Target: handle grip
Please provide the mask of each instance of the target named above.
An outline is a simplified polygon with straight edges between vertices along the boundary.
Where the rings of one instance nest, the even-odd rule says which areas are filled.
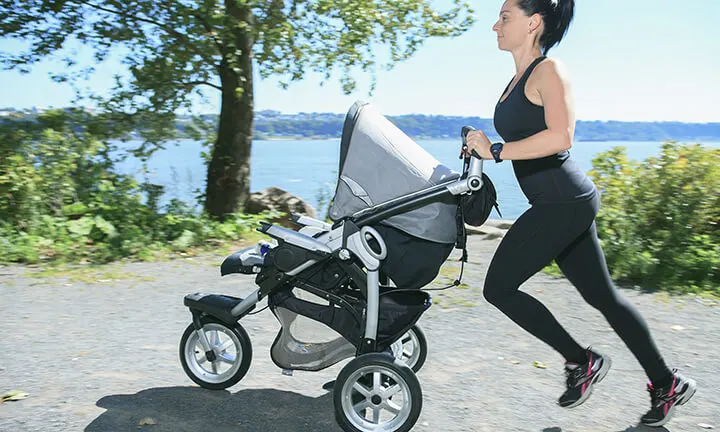
[[[463,126],[461,131],[462,145],[462,149],[464,153],[467,149],[467,136],[470,131],[472,131],[476,130],[474,127],[470,126]],[[480,155],[473,149],[471,152],[471,156],[473,156],[479,159],[482,159]],[[465,157],[468,158],[467,154]]]
[[[467,136],[470,131],[477,130],[471,126],[463,126],[461,131],[462,147],[463,152],[460,156],[465,155],[465,159],[463,163],[463,175],[467,175],[468,189],[471,191],[476,191],[482,187],[483,160],[476,150],[472,149],[469,156],[467,152]]]
[[[465,125],[467,126],[465,126],[462,127],[461,134],[462,142],[463,146],[466,146],[466,142],[467,136],[470,131],[472,131],[476,130],[474,127]]]

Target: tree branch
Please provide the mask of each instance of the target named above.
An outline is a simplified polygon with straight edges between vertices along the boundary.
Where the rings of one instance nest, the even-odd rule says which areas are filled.
[[[206,85],[218,90],[222,91],[222,87],[206,81],[192,81],[184,84],[186,87],[190,87],[198,85]]]
[[[214,30],[212,27],[200,14],[194,13],[193,16],[195,16],[206,30],[208,32],[208,36],[210,37],[218,49],[223,58],[225,53],[223,46],[219,40],[213,36]]]
[[[102,11],[117,15],[132,20],[139,22],[142,22],[154,25],[164,30],[184,42],[186,46],[203,59],[217,69],[219,65],[216,64],[211,58],[207,57],[205,53],[196,48],[186,34],[177,31],[160,22],[151,19],[133,15],[117,10],[108,8],[92,3],[89,1],[78,1],[78,4],[83,5]]]

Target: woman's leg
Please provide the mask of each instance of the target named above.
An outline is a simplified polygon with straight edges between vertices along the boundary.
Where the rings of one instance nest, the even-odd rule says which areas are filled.
[[[532,296],[519,290],[519,287],[533,275],[545,267],[592,223],[592,219],[586,216],[589,212],[580,210],[580,205],[576,204],[564,205],[536,205],[521,215],[508,231],[498,247],[489,267],[485,281],[484,290],[485,298],[521,327],[559,352],[569,362],[582,364],[587,361],[586,351],[564,329],[545,306]]]
[[[615,288],[610,276],[597,235],[594,222],[590,228],[560,254],[556,259],[561,270],[589,304],[601,312],[638,360],[655,387],[663,387],[672,382],[673,374],[666,365],[653,340],[645,322],[636,309],[621,296]]]

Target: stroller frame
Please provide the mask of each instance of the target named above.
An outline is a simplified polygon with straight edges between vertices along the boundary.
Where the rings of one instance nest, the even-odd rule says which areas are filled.
[[[293,221],[300,225],[326,231],[318,238],[262,221],[258,231],[285,242],[312,251],[319,259],[309,260],[301,266],[286,272],[287,276],[293,276],[310,267],[331,254],[336,254],[340,260],[346,261],[350,259],[351,254],[359,258],[367,270],[366,292],[368,300],[365,326],[364,339],[357,354],[362,354],[375,351],[378,321],[380,285],[379,267],[386,254],[386,246],[381,236],[370,225],[395,215],[400,214],[442,199],[449,195],[458,196],[479,190],[482,186],[483,159],[473,156],[470,160],[467,171],[459,178],[367,208],[337,222],[333,225],[305,216],[293,215]],[[232,317],[237,321],[252,310],[255,305],[279,285],[281,281],[272,281],[266,286],[261,286],[231,310]],[[372,237],[380,246],[380,251],[374,251],[368,242]],[[329,240],[325,244],[320,240]]]
[[[323,298],[347,311],[357,323],[359,341],[342,334],[355,348],[355,358],[338,375],[334,398],[336,418],[345,431],[364,431],[387,430],[403,432],[411,429],[419,415],[422,404],[421,390],[413,369],[404,364],[400,365],[383,353],[404,334],[409,333],[419,315],[379,341],[380,298],[382,289],[380,265],[387,255],[387,247],[381,235],[371,226],[388,218],[431,204],[478,191],[483,187],[483,161],[477,153],[467,154],[466,135],[473,128],[464,126],[461,133],[465,156],[462,173],[438,184],[358,211],[331,224],[307,216],[292,214],[292,221],[303,228],[297,231],[262,221],[258,230],[279,242],[277,248],[259,243],[256,247],[244,249],[226,258],[221,267],[221,275],[236,273],[255,274],[258,288],[244,298],[212,294],[196,293],[185,296],[184,303],[192,312],[192,322],[183,335],[180,346],[181,364],[190,378],[204,388],[223,389],[238,383],[249,367],[252,350],[248,335],[238,322],[255,309],[258,302],[275,293],[292,286]],[[343,297],[301,278],[305,271],[330,260],[345,272],[344,277],[360,290],[366,302],[362,314]],[[201,348],[204,352],[204,361],[212,362],[214,372],[216,361],[228,361],[223,347],[232,343],[238,348],[236,361],[227,375],[214,380],[206,379],[188,359]],[[360,386],[368,409],[374,410],[373,419],[369,420],[358,414],[358,405],[352,392]],[[383,407],[397,416],[380,427],[378,411]],[[405,403],[400,410],[390,398],[397,394]],[[230,339],[220,346],[218,333],[225,333]],[[424,339],[419,329],[412,337]],[[367,381],[363,374],[373,374],[372,380]],[[210,328],[213,341],[204,333]],[[422,311],[429,307],[429,296],[423,293],[428,300]]]

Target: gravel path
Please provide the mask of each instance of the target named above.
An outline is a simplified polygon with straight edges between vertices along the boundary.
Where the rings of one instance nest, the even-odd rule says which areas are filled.
[[[226,250],[216,255],[158,263],[117,264],[59,275],[38,276],[38,269],[16,266],[0,267],[0,394],[16,388],[30,393],[28,399],[0,404],[0,431],[252,431],[337,431],[330,394],[321,385],[336,376],[344,362],[318,373],[296,372],[293,377],[284,376],[269,358],[269,348],[279,327],[269,310],[242,320],[253,342],[254,359],[246,378],[228,391],[208,391],[195,386],[184,374],[178,358],[178,341],[191,316],[181,302],[185,294],[198,291],[245,295],[253,290],[252,277],[235,275],[220,279],[218,267]],[[674,297],[631,290],[622,291],[645,316],[668,362],[699,382],[698,393],[663,430],[635,426],[649,405],[642,369],[599,313],[587,306],[566,280],[541,274],[532,278],[523,289],[542,300],[579,341],[613,357],[613,369],[586,404],[572,410],[561,409],[555,402],[563,389],[562,360],[557,354],[527,334],[483,300],[480,289],[491,256],[499,240],[474,235],[470,239],[470,260],[464,279],[470,288],[433,293],[435,303],[419,322],[431,345],[428,360],[419,375],[424,397],[424,409],[414,431],[524,431],[547,432],[580,431],[702,431],[705,424],[720,429],[720,314],[717,304],[691,296]],[[455,276],[456,260],[451,260],[442,275]],[[533,367],[535,360],[547,364],[547,370]],[[149,418],[156,424],[141,425]]]

